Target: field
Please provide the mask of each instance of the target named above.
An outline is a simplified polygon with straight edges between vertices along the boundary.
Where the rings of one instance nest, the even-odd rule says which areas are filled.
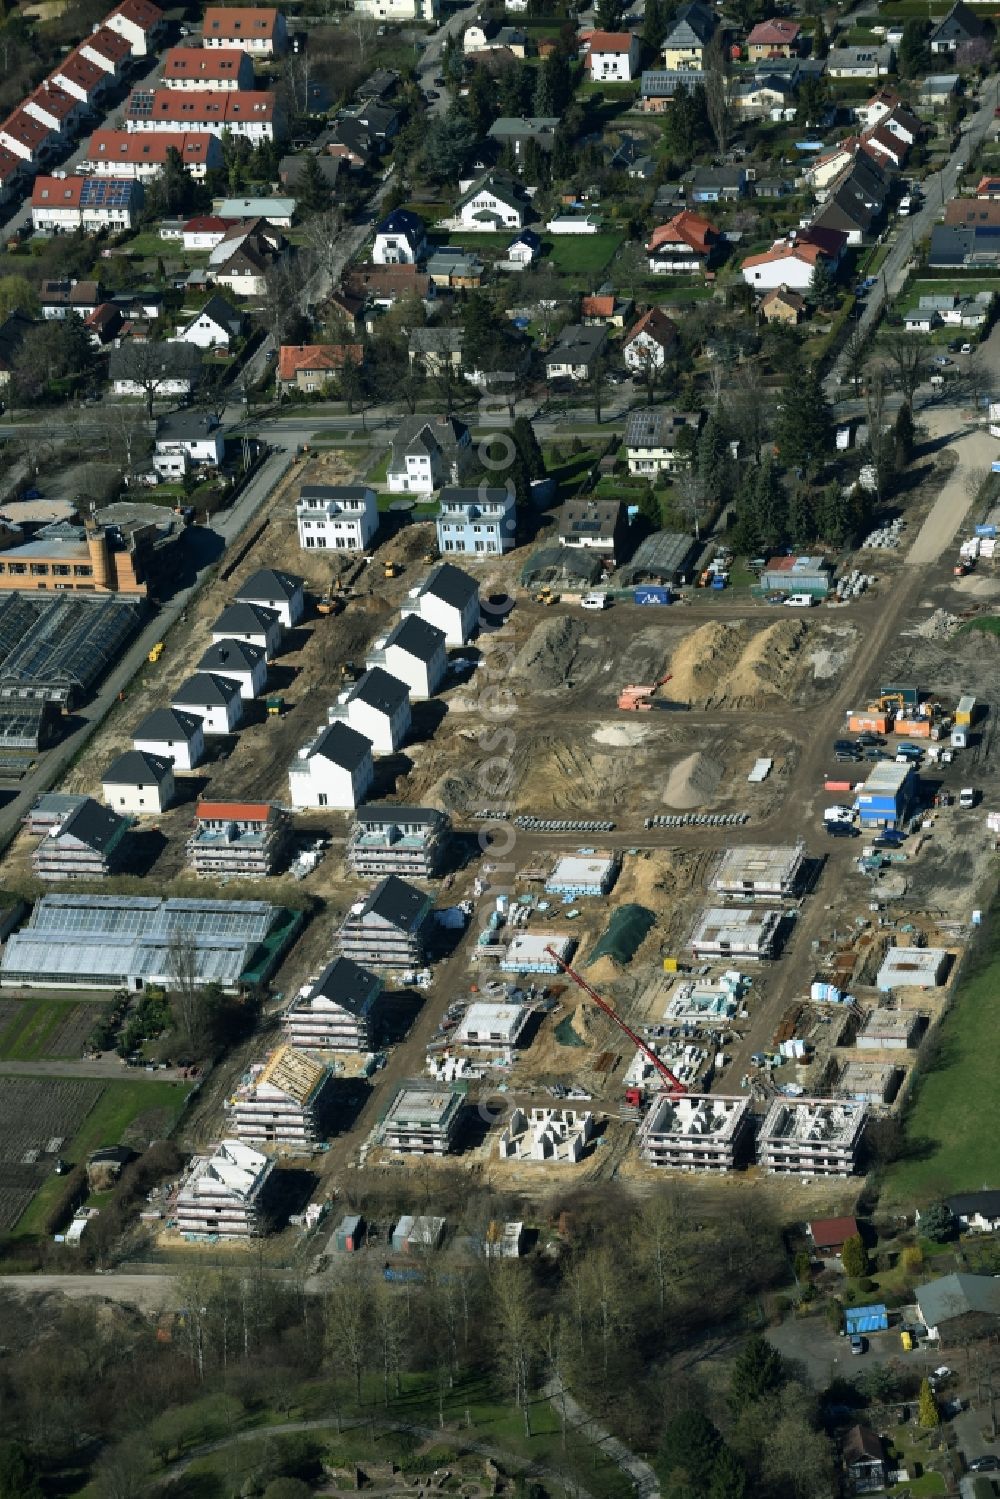
[[[86,1042],[103,1007],[99,1004],[81,1003],[71,998],[0,1001],[0,1060],[72,1059],[81,1057]]]
[[[547,256],[556,270],[565,274],[578,274],[599,275],[605,270],[622,244],[624,236],[616,231],[601,231],[591,235],[565,235],[546,240]]]
[[[996,1143],[1000,1121],[994,1061],[1000,1032],[996,1007],[997,986],[1000,981],[1000,933],[997,929],[1000,907],[994,906],[988,918],[982,945],[970,958],[950,1012],[941,1025],[937,1044],[919,1078],[915,1098],[906,1120],[906,1153],[887,1173],[882,1200],[903,1206],[945,1194],[978,1189],[993,1182],[996,1176]]]
[[[52,1168],[56,1155],[75,1165],[100,1146],[126,1142],[138,1149],[169,1132],[190,1090],[181,1084],[156,1081],[5,1077],[0,1088],[0,1232],[15,1228],[19,1237],[40,1231],[51,1205],[58,1197],[64,1178],[54,1175]]]

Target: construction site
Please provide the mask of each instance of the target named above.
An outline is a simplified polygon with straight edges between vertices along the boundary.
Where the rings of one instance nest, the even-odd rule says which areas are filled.
[[[622,593],[606,611],[583,613],[575,596],[548,603],[519,585],[520,557],[457,559],[478,584],[483,629],[450,654],[440,687],[412,705],[412,721],[399,747],[377,754],[363,812],[289,806],[289,767],[437,562],[432,523],[405,519],[364,556],[300,549],[294,512],[299,488],[355,481],[357,468],[336,450],[299,460],[229,568],[169,634],[59,789],[100,799],[103,767],[132,746],[137,726],[174,697],[212,643],[213,621],[262,567],[302,579],[307,607],[267,664],[267,688],[244,704],[239,728],[207,738],[204,759],[176,779],[177,799],[132,829],[158,890],[177,895],[211,890],[214,876],[187,868],[198,803],[277,805],[288,824],[287,860],[255,870],[252,897],[309,906],[312,916],[271,981],[282,997],[310,993],[337,954],[343,922],[390,868],[431,895],[426,962],[382,977],[393,1022],[331,1023],[330,1035],[357,1034],[378,1062],[326,1049],[310,1073],[332,1091],[365,1082],[316,1166],[326,1183],[349,1167],[376,1170],[406,1158],[410,1140],[430,1170],[457,1163],[483,1179],[539,1188],[549,1176],[654,1179],[666,1169],[764,1182],[844,1175],[865,1169],[864,1121],[898,1107],[919,1050],[949,1003],[973,926],[974,893],[986,876],[997,838],[982,797],[996,768],[993,704],[1000,700],[1000,648],[959,616],[967,578],[885,562],[882,590],[794,617],[757,595],[691,589],[653,618]],[[189,1139],[201,1148],[225,1138],[227,1098],[252,1111],[261,1090],[247,1054],[207,1083]],[[5,883],[31,896],[37,832],[24,827],[5,858]],[[833,1152],[765,1150],[765,1121],[780,1103],[774,1136],[837,1138]],[[874,771],[906,791],[906,806],[864,801]],[[440,829],[450,817],[449,849],[422,863],[420,828]],[[846,804],[851,836],[829,836],[830,802]],[[316,1144],[311,1124],[296,1117],[282,1144]],[[918,745],[912,765],[897,767],[898,746]],[[403,827],[383,836],[389,802]],[[966,724],[962,704],[974,688],[977,707]],[[242,895],[238,864],[224,878]]]

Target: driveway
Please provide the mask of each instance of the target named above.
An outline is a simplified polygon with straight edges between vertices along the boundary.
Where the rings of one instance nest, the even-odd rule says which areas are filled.
[[[867,1335],[868,1351],[862,1356],[852,1356],[847,1338],[832,1332],[821,1316],[788,1319],[767,1333],[768,1339],[786,1359],[798,1363],[804,1370],[809,1383],[815,1390],[824,1390],[835,1378],[855,1379],[873,1365],[898,1365],[922,1374],[931,1370],[941,1362],[941,1354],[931,1345],[919,1346],[908,1354],[902,1352],[898,1329]]]

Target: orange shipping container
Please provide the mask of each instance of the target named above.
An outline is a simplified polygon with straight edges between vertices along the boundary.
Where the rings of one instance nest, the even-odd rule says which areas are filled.
[[[853,713],[849,716],[848,725],[849,729],[854,732],[865,732],[881,734],[888,732],[890,722],[886,714],[880,714]]]
[[[894,728],[896,733],[910,737],[923,738],[930,738],[932,725],[930,719],[908,719],[898,718],[895,722]]]
[[[842,780],[835,780],[827,779],[824,783],[824,788],[826,791],[849,792],[853,790],[853,785],[850,781]]]

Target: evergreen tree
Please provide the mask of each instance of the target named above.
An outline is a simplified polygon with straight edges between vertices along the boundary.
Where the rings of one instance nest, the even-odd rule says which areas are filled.
[[[930,28],[926,18],[914,17],[904,22],[898,57],[899,70],[902,77],[910,79],[922,76],[926,71],[930,62],[930,55],[928,41]]]
[[[595,11],[596,25],[598,29],[611,32],[616,32],[620,30],[627,10],[626,0],[598,0]]]
[[[817,525],[812,489],[806,484],[796,485],[791,494],[788,509],[788,526],[792,542],[799,547],[816,539]]]
[[[860,1234],[851,1235],[844,1243],[841,1252],[841,1262],[845,1274],[852,1279],[857,1279],[867,1274],[868,1268],[868,1256]]]
[[[520,416],[515,419],[511,432],[511,437],[526,466],[531,479],[543,479],[546,475],[544,456],[533,426],[529,418]]]
[[[895,458],[895,465],[898,471],[904,469],[912,462],[915,444],[915,431],[912,413],[909,404],[904,402],[898,412],[894,428]]]
[[[814,58],[825,59],[829,49],[829,43],[825,25],[822,14],[819,14],[816,19],[812,44],[812,54]]]
[[[831,450],[833,433],[832,415],[822,385],[818,369],[812,366],[795,383],[784,386],[776,434],[781,463],[786,468],[801,468],[808,476],[817,473]]]
[[[317,157],[311,153],[306,157],[304,165],[296,183],[296,193],[300,209],[306,213],[316,213],[325,211],[332,205],[333,197],[331,187],[323,174]]]
[[[948,1242],[955,1234],[955,1220],[946,1203],[940,1201],[931,1204],[920,1214],[920,1229],[926,1237],[938,1243]]]
[[[668,26],[669,12],[667,0],[646,0],[641,37],[644,48],[654,53],[659,50]]]
[[[727,493],[732,473],[732,464],[727,426],[718,409],[710,414],[699,437],[697,455],[698,472],[710,497],[719,498]]]
[[[532,102],[532,109],[535,116],[552,117],[557,114],[552,74],[549,65],[552,58],[546,58],[537,70],[536,79]]]
[[[711,1471],[723,1447],[722,1439],[717,1428],[705,1415],[695,1409],[681,1412],[666,1425],[661,1442],[660,1455],[663,1468],[671,1479],[687,1480],[691,1485],[700,1486],[706,1474]]]
[[[928,1380],[924,1378],[921,1383],[919,1392],[918,1417],[920,1427],[926,1430],[935,1429],[940,1424],[940,1416],[935,1397]]]
[[[834,293],[835,282],[829,263],[825,257],[820,257],[815,263],[809,289],[809,296],[818,308],[828,304]]]
[[[8,1441],[0,1444],[0,1499],[41,1499],[41,1489],[27,1450],[21,1442]]]
[[[553,142],[553,149],[551,159],[553,180],[564,181],[571,178],[575,175],[577,164],[576,154],[571,135],[564,127],[565,121],[556,130]]]
[[[786,1375],[783,1361],[779,1352],[762,1335],[755,1335],[749,1339],[733,1367],[730,1384],[730,1402],[735,1414],[739,1415],[749,1406],[778,1391],[785,1382]]]
[[[709,1477],[706,1499],[745,1499],[750,1490],[749,1479],[745,1466],[741,1460],[730,1448],[723,1446],[713,1462]]]

